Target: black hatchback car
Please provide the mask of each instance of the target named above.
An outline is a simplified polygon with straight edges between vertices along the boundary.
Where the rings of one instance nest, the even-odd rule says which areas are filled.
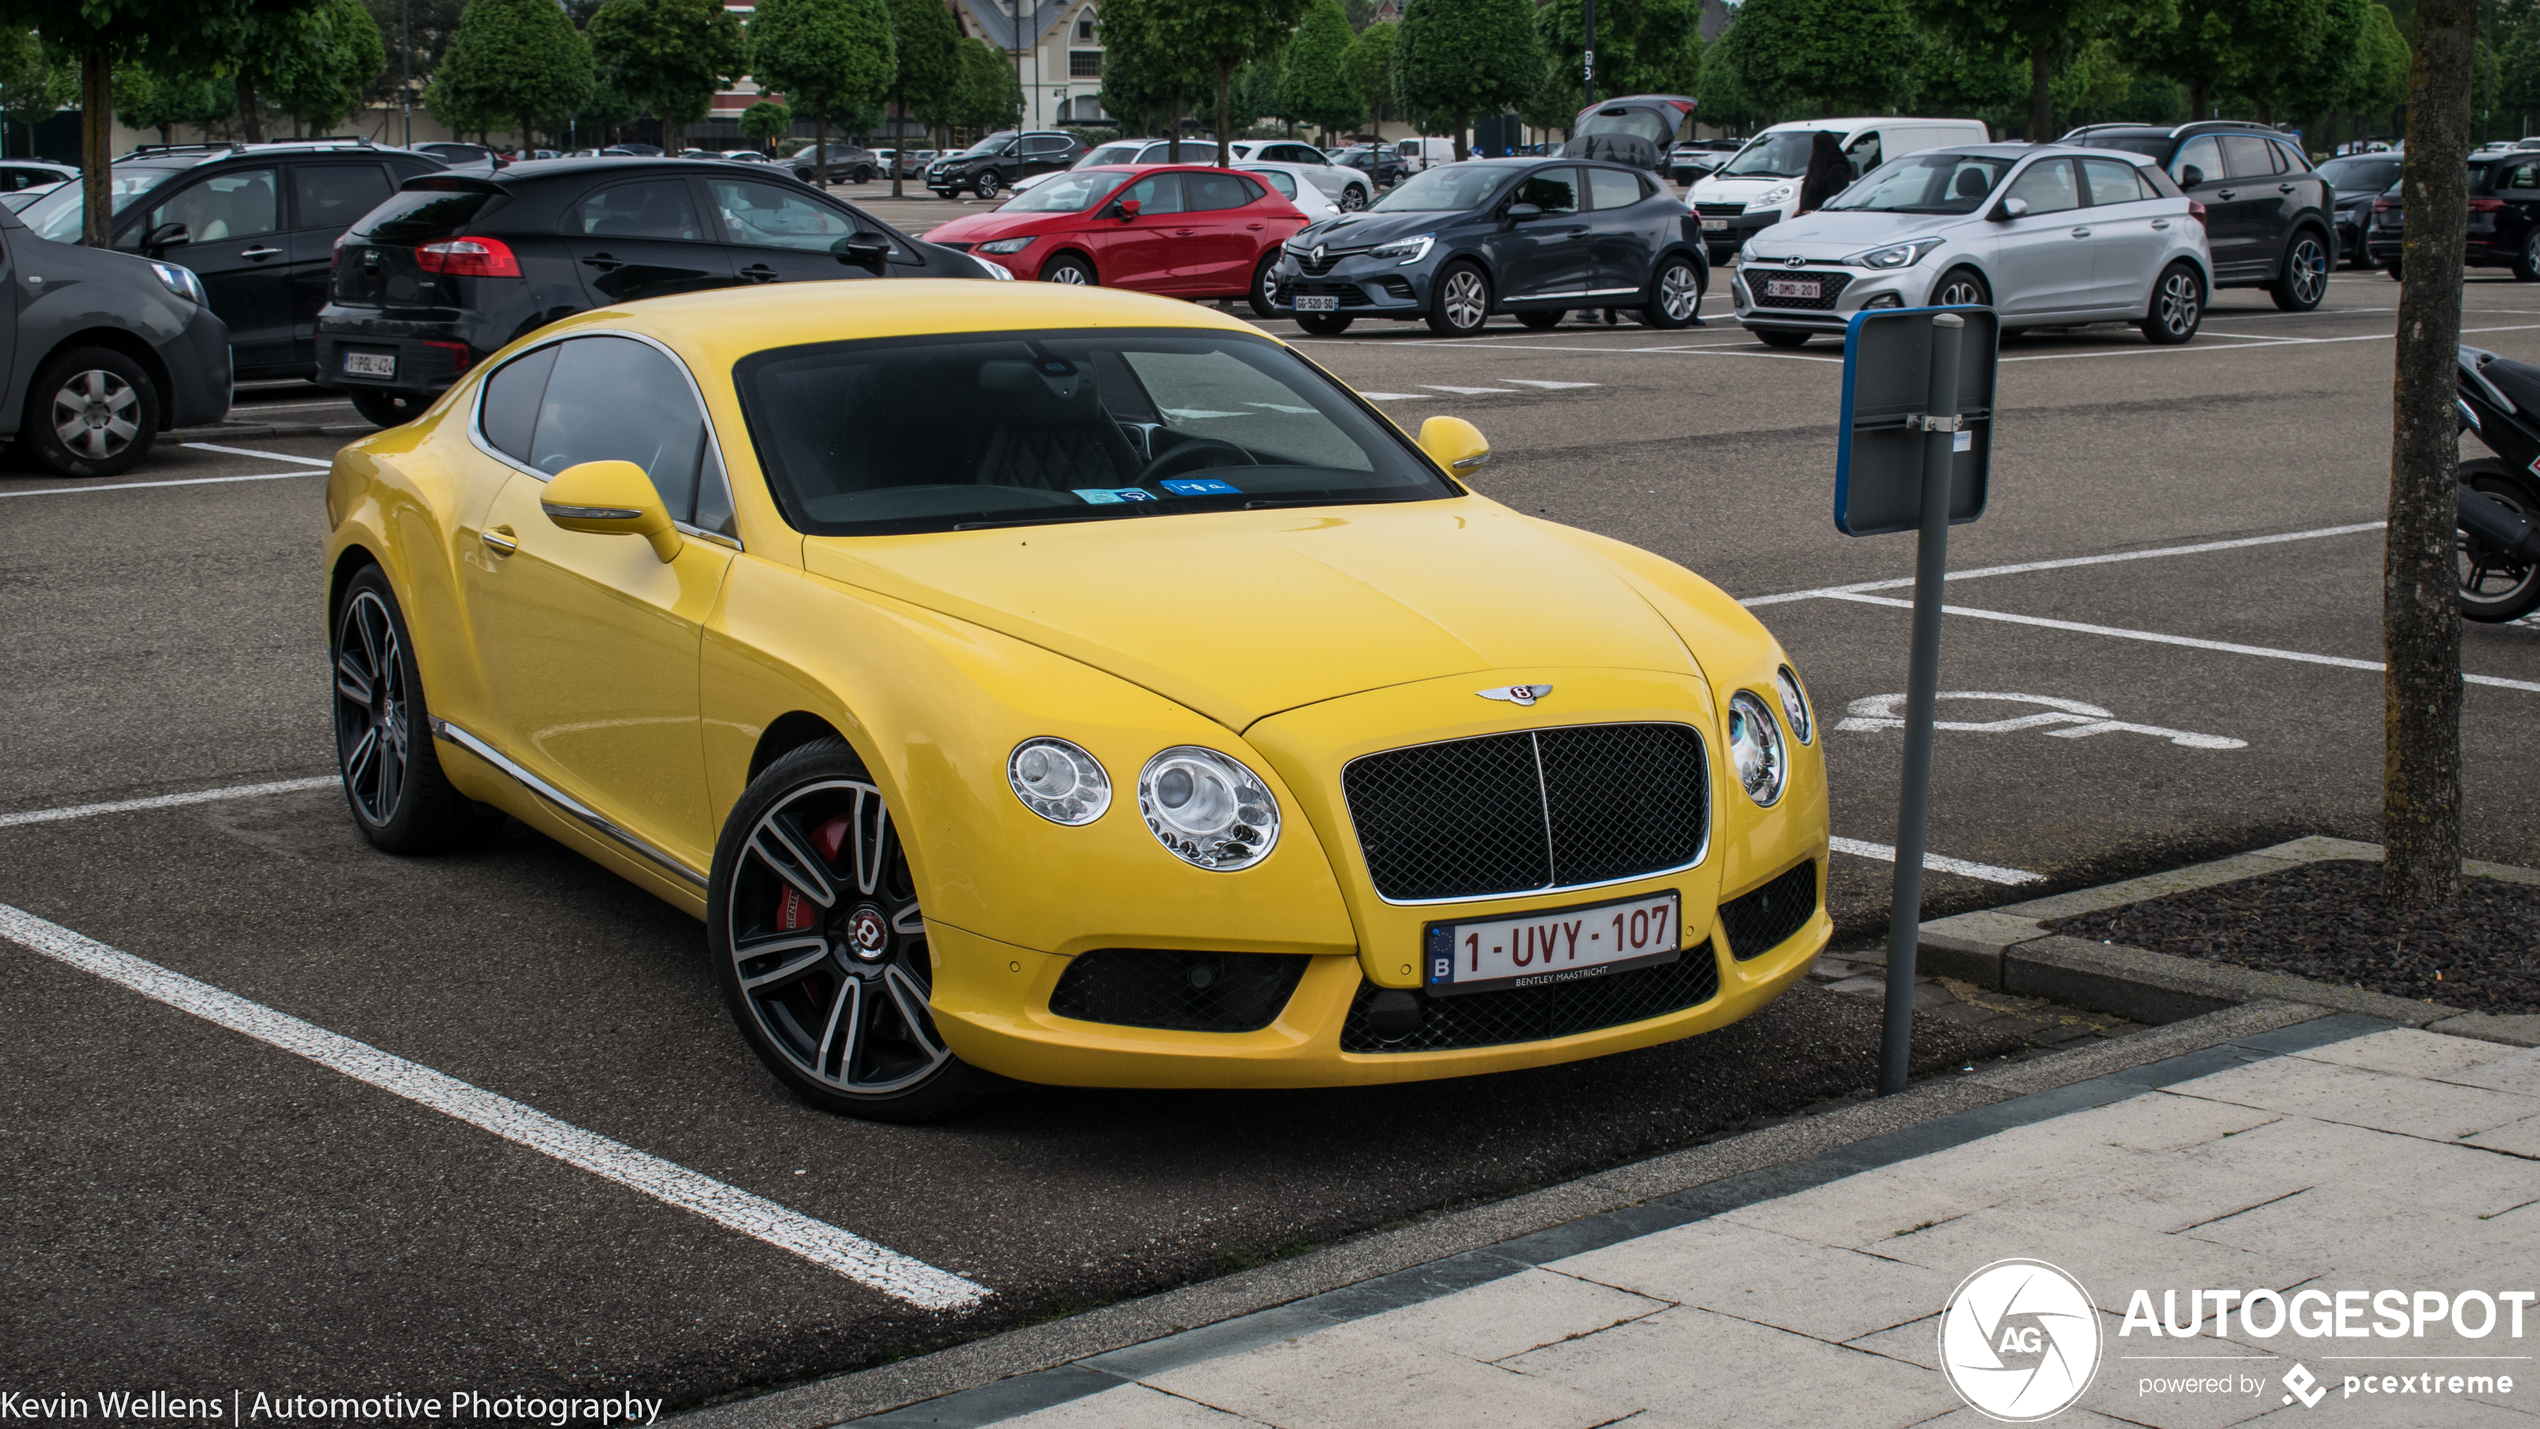
[[[2519,281],[2540,281],[2540,150],[2474,155],[2468,164],[2464,264],[2469,267],[2508,267]],[[2372,204],[2366,247],[2373,263],[2396,279],[2402,275],[2404,234],[2403,187],[2395,180]]]
[[[1275,273],[1274,305],[1311,334],[1338,334],[1360,318],[1421,319],[1442,336],[1480,333],[1492,312],[1510,311],[1527,327],[1551,328],[1572,308],[1636,310],[1652,327],[1679,328],[1694,324],[1709,272],[1697,219],[1648,172],[1577,159],[1503,158],[1442,165],[1412,176],[1362,213],[1344,214],[1306,227],[1287,243]]]
[[[2117,124],[2087,126],[2067,133],[2060,143],[2125,150],[2154,158],[2190,198],[2204,205],[2215,287],[2265,287],[2281,310],[2306,311],[2316,307],[2326,291],[2326,278],[2338,252],[2331,181],[2312,169],[2294,137],[2259,124],[2234,121],[2204,121],[2173,128]]]
[[[419,178],[355,223],[336,251],[330,298],[317,319],[316,381],[347,392],[362,415],[385,426],[408,420],[480,359],[542,325],[590,308],[661,295],[746,284],[883,277],[1010,278],[979,259],[912,238],[855,208],[780,175],[718,160],[585,158],[521,162],[490,176],[447,174]]]
[[[2339,260],[2358,266],[2373,267],[2365,235],[2370,226],[2374,201],[2398,182],[2403,159],[2395,153],[2373,153],[2334,158],[2319,166],[2318,173],[2332,184]]]
[[[963,152],[937,159],[926,168],[924,182],[939,197],[950,197],[966,189],[983,199],[993,199],[1025,177],[1071,168],[1088,150],[1075,135],[1052,131],[1023,132],[1001,131],[990,134]]]

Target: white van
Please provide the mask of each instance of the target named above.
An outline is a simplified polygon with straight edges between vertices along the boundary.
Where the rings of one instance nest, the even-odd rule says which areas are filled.
[[[1712,263],[1720,264],[1758,230],[1795,215],[1802,181],[1817,132],[1832,133],[1843,147],[1855,178],[1900,155],[1930,148],[1991,142],[1984,122],[1968,119],[1872,117],[1823,119],[1785,123],[1762,130],[1725,163],[1695,182],[1686,200],[1700,220]]]
[[[1394,148],[1402,161],[1405,173],[1415,173],[1432,166],[1455,162],[1455,144],[1452,138],[1417,137],[1399,140]]]

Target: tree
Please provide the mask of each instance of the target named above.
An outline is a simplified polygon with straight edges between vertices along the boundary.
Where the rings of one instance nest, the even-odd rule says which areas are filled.
[[[77,72],[57,62],[34,32],[21,29],[0,30],[0,112],[26,126],[29,132],[29,156],[33,154],[34,128],[72,102],[77,93]],[[5,142],[0,142],[0,152],[5,152]]]
[[[791,128],[793,121],[791,112],[787,105],[770,101],[759,101],[749,106],[740,117],[739,126],[743,135],[761,148],[768,149]]]
[[[1599,91],[1608,96],[1636,93],[1692,94],[1698,82],[1703,48],[1699,33],[1701,7],[1697,0],[1600,0],[1596,7],[1596,55]],[[1560,126],[1566,128],[1583,104],[1585,32],[1582,0],[1551,0],[1537,14],[1537,24],[1554,71],[1572,100]]]
[[[1545,62],[1530,0],[1410,0],[1404,10],[1393,63],[1398,97],[1412,114],[1451,116],[1457,160],[1469,157],[1468,137],[1473,116],[1512,109],[1541,83]]]
[[[2075,57],[2105,24],[2115,19],[2119,0],[1910,0],[1915,18],[1969,53],[1991,52],[2014,55],[2026,61],[2028,69],[2027,137],[2033,142],[2045,142],[2055,137],[2053,83],[2058,63]],[[2145,7],[2123,0],[2138,17]]]
[[[362,106],[367,93],[386,65],[386,43],[376,21],[361,0],[319,0],[280,23],[253,26],[249,44],[236,62],[243,100],[250,91],[294,119],[296,130],[323,134]]]
[[[410,80],[426,84],[437,71],[455,37],[464,9],[464,0],[364,0],[380,29],[387,47],[387,61],[368,98],[375,102],[396,103],[401,99]]]
[[[1746,0],[1734,24],[1711,50],[1734,70],[1738,88],[1759,107],[1778,115],[1807,109],[1838,113],[1879,113],[1889,110],[1906,86],[1919,46],[1902,0]]]
[[[895,62],[889,97],[896,114],[917,117],[930,126],[938,122],[961,83],[959,42],[961,38],[948,10],[937,0],[889,0],[889,15],[894,37]],[[892,194],[895,199],[903,195],[902,167],[895,162],[892,171]],[[907,146],[904,132],[899,143]]]
[[[158,130],[161,143],[173,143],[173,129],[180,125],[202,127],[229,118],[235,111],[236,98],[233,84],[206,73],[170,76],[146,65],[128,64],[117,69],[114,77],[118,118],[130,128]]]
[[[1017,125],[1024,104],[1020,85],[1007,53],[988,41],[974,38],[964,40],[958,48],[962,78],[952,120],[956,126],[978,130],[990,130]]]
[[[1313,0],[1279,64],[1276,112],[1327,132],[1348,130],[1364,116],[1367,107],[1365,93],[1353,80],[1347,64],[1356,43],[1339,0]]]
[[[459,133],[470,127],[483,131],[501,123],[517,129],[523,148],[535,147],[533,132],[540,120],[559,124],[575,115],[590,101],[595,83],[590,48],[552,0],[469,0],[445,62],[424,96],[427,109]]]
[[[2217,94],[2246,87],[2254,69],[2294,56],[2315,56],[2325,23],[2325,0],[2175,0],[2165,13],[2156,13],[2124,37],[2128,61],[2175,80],[2188,89],[2190,119],[2211,118]]]
[[[676,151],[678,130],[708,114],[714,94],[747,70],[741,24],[718,0],[607,0],[593,16],[587,30],[596,72],[643,112],[657,116],[662,124],[662,147]]]
[[[1174,142],[1168,154],[1178,163],[1188,91],[1206,83],[1208,74],[1193,55],[1177,46],[1160,22],[1168,0],[1108,0],[1100,12],[1105,56],[1100,102],[1106,110],[1118,116],[1163,117],[1155,129]]]
[[[829,125],[833,111],[876,103],[894,79],[897,60],[889,7],[881,0],[762,0],[748,24],[750,72],[762,88],[782,93],[791,107],[812,113],[821,175],[826,176]]]
[[[1372,132],[1380,127],[1392,98],[1392,64],[1398,33],[1393,23],[1379,21],[1368,25],[1358,34],[1345,59],[1346,74],[1364,101]]]
[[[1293,29],[1308,0],[1170,0],[1150,22],[1169,45],[1200,64],[1215,82],[1216,164],[1231,164],[1230,141],[1234,133],[1231,90],[1235,72],[1243,63],[1274,53]],[[1490,0],[1494,3],[1524,4],[1527,0]],[[1462,0],[1435,0],[1439,3],[1466,3]]]

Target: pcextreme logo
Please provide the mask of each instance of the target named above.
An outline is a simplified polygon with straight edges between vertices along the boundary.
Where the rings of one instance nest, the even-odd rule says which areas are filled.
[[[1956,1288],[1940,1320],[1939,1355],[1944,1375],[1968,1405],[1989,1418],[2012,1423],[2036,1422],[2056,1415],[2077,1401],[2093,1381],[2102,1348],[2097,1311],[2085,1288],[2070,1274],[2044,1261],[2005,1258],[1978,1269]]]

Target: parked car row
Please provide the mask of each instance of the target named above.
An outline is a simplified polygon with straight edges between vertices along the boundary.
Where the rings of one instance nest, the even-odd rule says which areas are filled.
[[[2467,267],[2508,268],[2518,281],[2540,281],[2540,149],[2515,148],[2471,154],[2467,171],[2464,262]],[[2402,190],[2394,170],[2391,185],[2369,205],[2365,247],[2371,262],[2397,279],[2402,275],[2406,218]]]

